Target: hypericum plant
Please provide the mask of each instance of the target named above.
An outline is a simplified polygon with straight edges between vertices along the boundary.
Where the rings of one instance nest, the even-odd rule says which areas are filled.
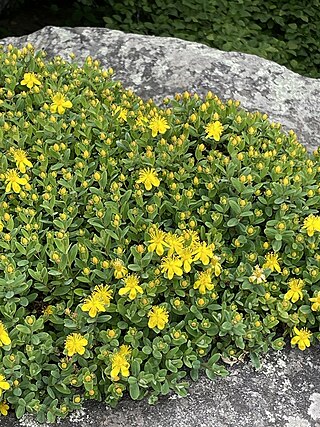
[[[195,381],[202,369],[210,379],[228,372],[218,359],[231,363],[248,354],[257,367],[260,352],[283,349],[287,337],[302,350],[319,340],[320,285],[319,150],[311,156],[298,142],[293,131],[282,133],[280,124],[269,122],[266,114],[250,113],[240,108],[238,100],[225,103],[209,92],[203,101],[197,94],[178,94],[159,108],[150,100],[146,102],[111,79],[112,70],[103,71],[89,56],[82,67],[58,57],[45,63],[45,52],[34,53],[31,44],[19,50],[10,45],[0,50],[0,290],[0,412],[5,415],[11,407],[19,418],[27,411],[33,413],[41,423],[65,416],[87,399],[104,400],[113,407],[127,391],[134,400],[148,396],[150,404],[171,390],[186,396],[187,374]]]

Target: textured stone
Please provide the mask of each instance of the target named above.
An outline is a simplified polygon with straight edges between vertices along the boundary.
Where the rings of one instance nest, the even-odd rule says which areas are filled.
[[[273,62],[251,55],[235,52],[224,52],[199,44],[172,38],[164,38],[131,34],[100,28],[68,28],[46,27],[28,36],[7,38],[1,43],[12,43],[20,46],[30,42],[38,48],[44,48],[50,56],[58,54],[67,57],[72,52],[82,59],[89,55],[99,59],[104,67],[113,67],[116,72],[116,78],[122,81],[126,87],[132,88],[143,98],[153,97],[158,102],[165,96],[186,90],[195,91],[202,95],[210,90],[223,99],[239,99],[244,107],[251,111],[257,110],[267,113],[272,120],[281,122],[288,129],[293,128],[301,141],[306,144],[310,150],[319,144],[320,124],[318,118],[320,114],[320,80],[301,76]]]
[[[299,76],[283,67],[255,56],[232,52],[226,53],[198,44],[175,39],[142,36],[95,28],[63,28],[48,27],[25,37],[4,39],[1,43],[21,46],[29,42],[47,51],[50,56],[59,54],[66,57],[73,51],[81,60],[88,55],[98,58],[104,67],[114,67],[117,78],[144,98],[152,97],[159,102],[165,96],[186,90],[195,91],[202,95],[210,89],[223,99],[232,98],[241,100],[243,106],[252,111],[257,110],[268,113],[273,120],[283,123],[287,129],[292,128],[309,149],[317,146],[320,132],[318,99],[320,91],[320,81]],[[264,358],[261,370],[255,371],[249,363],[233,365],[230,377],[212,382],[203,377],[196,383],[192,383],[189,396],[181,399],[174,395],[163,397],[157,405],[149,406],[145,400],[136,402],[126,398],[114,409],[106,408],[103,403],[87,402],[85,407],[57,425],[61,427],[227,427],[320,427],[320,348],[318,346],[304,352],[288,349],[279,353],[272,352]],[[11,415],[0,420],[0,427],[39,427],[31,416],[25,416],[19,422]]]

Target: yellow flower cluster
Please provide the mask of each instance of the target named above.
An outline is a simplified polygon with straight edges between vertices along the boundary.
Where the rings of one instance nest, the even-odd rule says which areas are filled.
[[[305,347],[310,347],[310,339],[312,336],[312,334],[308,329],[304,328],[300,329],[300,330],[296,327],[294,327],[293,330],[295,334],[293,338],[291,340],[291,344],[294,345],[298,344],[298,348],[303,351],[307,348]]]
[[[5,190],[8,194],[12,189],[16,193],[20,193],[22,189],[21,190],[21,186],[27,186],[31,187],[28,183],[28,179],[29,179],[28,175],[21,177],[16,169],[7,169],[4,175],[6,186]],[[8,153],[13,156],[13,160],[16,164],[16,168],[22,173],[26,173],[26,166],[32,168],[32,164],[27,158],[26,152],[24,150],[11,147]]]
[[[309,298],[310,302],[314,303],[311,306],[312,311],[316,311],[320,310],[320,291],[317,291],[314,296],[313,298]]]
[[[138,293],[141,294],[143,293],[143,289],[139,285],[139,279],[137,275],[135,274],[130,274],[123,279],[125,286],[120,289],[119,291],[119,295],[122,296],[128,294],[130,300],[134,300],[137,297]]]
[[[4,401],[1,401],[0,404],[0,413],[5,416],[8,414],[9,405]]]
[[[2,395],[3,391],[9,390],[10,389],[10,385],[8,381],[6,381],[6,379],[4,375],[0,374],[0,398]]]
[[[28,89],[32,89],[35,85],[41,85],[41,83],[36,74],[32,72],[28,73],[24,73],[23,79],[20,83],[22,84],[20,85],[24,85],[28,87]]]
[[[26,166],[32,168],[33,165],[32,164],[27,158],[26,152],[24,150],[20,149],[16,149],[12,147],[10,151],[13,155],[15,163],[16,161],[16,166],[19,170],[22,173],[26,173]]]
[[[129,370],[130,366],[129,359],[130,361],[131,354],[131,350],[129,346],[125,345],[121,345],[118,351],[111,355],[111,361],[112,365],[111,370],[111,377],[113,381],[117,381],[120,379],[119,374],[127,378],[130,374]]]
[[[199,273],[198,278],[195,282],[194,285],[194,289],[199,289],[200,294],[206,294],[208,290],[209,291],[213,290],[214,286],[212,282],[212,273],[211,269],[206,270],[206,271]]]
[[[263,265],[264,270],[265,269],[269,269],[273,272],[275,271],[279,273],[281,272],[281,268],[279,263],[280,259],[278,254],[272,253],[270,253],[265,256],[266,261]]]
[[[311,237],[313,236],[315,232],[320,232],[320,216],[309,215],[309,216],[304,219],[304,223],[302,229],[305,229],[309,237]]]
[[[208,138],[212,138],[216,141],[219,141],[221,137],[221,135],[223,131],[223,126],[221,122],[219,121],[212,121],[214,122],[210,122],[205,128],[206,133]]]
[[[304,286],[304,281],[301,279],[290,279],[288,284],[289,288],[288,292],[285,294],[284,299],[286,300],[290,300],[294,303],[298,301],[299,299],[303,300],[303,294],[302,290]]]
[[[11,340],[8,334],[7,330],[2,321],[0,321],[0,347],[2,347],[4,345],[9,345],[11,344]]]
[[[111,262],[114,269],[114,276],[116,279],[120,279],[124,277],[128,274],[128,270],[125,266],[122,260],[118,258],[117,258]]]
[[[194,284],[194,289],[199,289],[201,295],[213,289],[212,275],[217,277],[221,274],[222,270],[219,257],[214,254],[215,245],[201,241],[197,232],[193,230],[184,230],[181,235],[169,232],[167,233],[161,230],[156,226],[152,226],[149,230],[148,252],[155,252],[162,257],[160,269],[170,281],[175,275],[181,277],[185,273],[191,273],[193,263],[201,262],[205,266],[211,266],[207,270],[198,274],[198,278]],[[166,256],[163,256],[167,250]]]
[[[81,334],[77,333],[72,333],[67,336],[65,343],[65,349],[67,353],[68,356],[71,357],[76,354],[83,355],[85,352],[85,347],[88,343],[87,339],[82,336]]]
[[[158,187],[160,185],[160,181],[158,177],[157,173],[154,168],[144,168],[146,169],[142,169],[139,173],[139,179],[135,182],[138,183],[143,183],[145,187],[146,190],[149,191],[152,189],[152,186]]]
[[[164,329],[169,320],[169,314],[166,308],[162,306],[153,306],[151,310],[149,311],[148,315],[149,319],[148,323],[148,327],[152,329],[156,327],[160,330]]]
[[[53,96],[52,97],[52,103],[50,107],[50,109],[51,113],[55,113],[58,112],[58,114],[64,114],[65,110],[68,108],[72,108],[72,103],[68,100],[66,100],[64,95],[59,92],[58,92]]]
[[[100,312],[105,312],[108,305],[109,305],[112,298],[113,291],[110,289],[109,285],[96,285],[92,293],[89,297],[85,298],[84,303],[81,307],[82,311],[88,312],[89,316],[93,318]]]
[[[164,117],[158,116],[156,116],[150,120],[149,127],[152,131],[152,137],[155,137],[159,134],[157,133],[164,134],[170,127],[167,121]]]

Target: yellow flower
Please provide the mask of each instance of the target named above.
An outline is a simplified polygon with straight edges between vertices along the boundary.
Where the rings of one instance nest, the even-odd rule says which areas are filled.
[[[154,168],[146,168],[140,171],[139,172],[139,179],[135,182],[139,183],[143,183],[147,191],[151,190],[153,186],[157,187],[160,185],[160,181],[157,176],[157,173]]]
[[[137,293],[143,294],[143,290],[139,284],[139,279],[137,275],[135,274],[131,274],[126,277],[123,280],[125,284],[126,285],[119,290],[119,295],[122,296],[128,293],[129,293],[129,300],[133,300],[137,297]]]
[[[320,291],[318,291],[313,298],[309,298],[310,301],[314,303],[311,305],[311,309],[314,311],[318,311],[320,308]]]
[[[148,119],[139,112],[139,116],[137,117],[136,122],[135,122],[137,126],[141,126],[141,127],[145,126],[148,121]]]
[[[81,334],[77,333],[72,333],[67,336],[65,343],[65,350],[67,350],[67,355],[70,357],[77,353],[81,355],[83,355],[85,351],[85,347],[88,343],[87,339],[82,336]]]
[[[264,273],[264,269],[259,267],[259,265],[256,265],[254,269],[254,270],[253,274],[249,277],[249,281],[252,282],[257,282],[255,283],[260,284],[267,281]]]
[[[26,166],[32,167],[33,166],[32,164],[27,158],[26,154],[23,150],[19,149],[15,149],[13,152],[14,160],[16,161],[16,165],[19,170],[21,173],[25,173],[26,171]]]
[[[2,395],[3,391],[9,390],[10,386],[10,385],[6,380],[4,375],[0,374],[0,398]]]
[[[210,258],[213,258],[213,252],[212,245],[208,245],[208,247],[206,242],[202,242],[195,246],[193,251],[194,255],[194,261],[201,260],[201,261],[204,265],[208,265],[210,261]]]
[[[149,311],[148,316],[149,317],[148,326],[149,328],[153,328],[157,327],[159,330],[163,330],[168,322],[169,318],[169,314],[167,310],[163,307],[159,306],[153,306],[151,310]]]
[[[178,249],[177,254],[178,252],[179,257],[182,262],[184,272],[189,273],[191,270],[191,264],[193,261],[193,252],[192,248],[181,248],[183,249]]]
[[[175,274],[178,276],[182,276],[183,274],[182,266],[182,262],[179,258],[171,256],[171,257],[164,257],[161,263],[161,270],[163,273],[167,273],[168,278],[171,280]]]
[[[178,236],[178,235],[174,233],[167,233],[165,237],[165,243],[166,241],[168,248],[169,246],[168,256],[172,256],[174,252],[182,251],[183,247],[184,240],[182,236]]]
[[[53,312],[52,306],[48,305],[44,310],[43,308],[43,314],[46,316],[48,316],[54,313]]]
[[[24,73],[23,79],[20,83],[23,85],[25,85],[30,89],[35,85],[41,85],[41,83],[38,79],[35,73]]]
[[[10,192],[12,188],[15,193],[19,193],[21,190],[21,186],[19,185],[26,185],[28,181],[27,180],[26,178],[20,178],[16,170],[12,169],[10,169],[6,172],[5,176],[6,176],[5,182],[7,183],[5,192]]]
[[[121,345],[118,353],[122,356],[126,358],[126,359],[130,357],[131,353],[131,350],[129,346],[127,345]]]
[[[215,276],[217,277],[221,274],[222,270],[222,267],[219,261],[220,261],[220,257],[213,255],[212,260],[211,258],[210,264],[212,265]]]
[[[297,327],[294,327],[293,332],[294,330],[295,335],[291,340],[291,344],[293,345],[298,344],[298,348],[303,351],[306,347],[310,347],[310,338],[312,337],[312,333],[307,329],[303,327],[300,331]]]
[[[309,215],[308,217],[304,219],[304,224],[302,228],[302,229],[306,229],[308,236],[312,237],[313,236],[315,231],[318,232],[320,231],[320,218],[319,216]]]
[[[284,299],[286,300],[290,300],[294,303],[300,299],[303,299],[303,294],[302,289],[304,285],[304,283],[302,279],[291,279],[288,284],[289,288],[289,291],[284,295]]]
[[[72,108],[72,103],[69,101],[65,99],[64,95],[59,92],[52,97],[52,101],[53,101],[50,107],[50,109],[51,113],[55,113],[58,112],[58,114],[64,114],[66,108]]]
[[[94,295],[101,299],[101,300],[105,305],[109,305],[112,298],[113,291],[111,290],[109,285],[96,285],[94,289],[93,294]]]
[[[152,137],[158,136],[157,135],[158,133],[163,134],[165,133],[167,129],[171,129],[170,128],[166,119],[158,116],[159,117],[155,117],[150,120],[149,128],[152,130]]]
[[[81,308],[82,310],[83,311],[88,312],[89,316],[93,318],[100,312],[104,312],[105,310],[105,306],[99,295],[95,294],[94,294],[84,299],[86,300],[83,301],[85,301]]]
[[[118,118],[124,121],[127,121],[127,118],[128,110],[119,106],[114,110],[114,111],[113,115],[117,115],[118,113]]]
[[[118,279],[120,279],[126,276],[128,272],[127,268],[124,265],[123,261],[117,258],[112,263],[114,270],[114,277]]]
[[[125,356],[119,351],[111,356],[112,367],[111,374],[111,378],[114,380],[118,379],[118,376],[120,372],[122,376],[127,377],[130,375],[129,371],[130,365]]]
[[[272,272],[276,271],[280,273],[281,271],[281,269],[279,264],[280,258],[277,256],[279,255],[274,253],[270,253],[265,256],[266,261],[263,265],[263,268],[267,268],[271,269]]]
[[[221,135],[223,131],[223,126],[221,122],[219,121],[213,121],[215,122],[211,122],[206,126],[205,130],[208,138],[212,138],[216,141],[219,141],[221,137]]]
[[[200,273],[197,280],[195,281],[194,285],[194,289],[199,289],[200,294],[204,294],[208,291],[209,291],[213,290],[214,286],[214,285],[211,280],[211,276],[212,272],[211,269],[209,269],[205,271]]]
[[[4,322],[0,321],[0,347],[4,345],[9,345],[11,344],[11,340],[7,332],[6,328],[3,323]]]
[[[1,402],[0,403],[0,413],[5,416],[8,414],[9,405],[4,401],[3,401]]]
[[[151,252],[156,251],[157,255],[162,256],[164,252],[164,247],[168,246],[166,242],[165,241],[166,233],[162,231],[157,228],[153,227],[154,228],[150,229],[149,234],[151,238],[149,241],[148,251]]]

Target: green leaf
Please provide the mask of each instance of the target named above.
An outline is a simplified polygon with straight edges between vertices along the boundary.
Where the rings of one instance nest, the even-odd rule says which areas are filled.
[[[256,352],[250,352],[250,358],[253,365],[256,369],[259,369],[261,366],[261,364],[259,356]]]
[[[234,211],[235,214],[238,215],[241,213],[241,208],[236,201],[235,201],[231,199],[230,198],[229,203],[230,207],[232,211]]]
[[[275,252],[279,252],[282,246],[282,240],[274,240],[272,243],[272,247],[274,251]]]
[[[16,329],[20,332],[22,332],[24,334],[30,334],[31,332],[31,331],[28,327],[24,325],[18,324],[17,326],[16,324]]]
[[[55,384],[55,386],[54,386],[56,390],[62,394],[69,395],[67,394],[71,394],[71,390],[64,384],[62,383],[60,384]]]
[[[213,369],[206,369],[205,371],[206,375],[209,379],[214,380],[217,378],[217,374],[213,371],[211,370]]]
[[[128,267],[129,270],[134,271],[141,271],[142,269],[142,267],[137,264],[129,264]]]
[[[227,225],[228,227],[232,227],[237,225],[239,224],[239,220],[236,218],[231,218],[227,223]]]
[[[41,366],[39,366],[39,365],[35,363],[31,363],[29,369],[30,369],[30,373],[32,377],[36,376],[40,371],[41,373]]]
[[[74,244],[70,249],[68,252],[68,263],[70,267],[72,263],[75,259],[77,255],[78,251],[78,245],[76,244]]]
[[[134,359],[133,361],[132,359],[131,366],[131,372],[134,377],[137,377],[139,375],[140,371],[140,364],[138,360]]]
[[[17,418],[19,419],[22,418],[22,417],[25,413],[25,406],[23,405],[19,405],[16,409],[15,413]]]
[[[228,331],[232,329],[232,323],[227,321],[223,323],[222,322],[221,329],[221,330],[226,331]]]
[[[52,388],[53,387],[47,386],[47,391],[48,395],[52,398],[50,399],[55,399],[55,397],[56,397],[54,392]]]
[[[139,386],[137,382],[133,383],[132,382],[129,386],[129,392],[130,396],[133,400],[137,400],[138,399],[140,394],[140,390]]]

